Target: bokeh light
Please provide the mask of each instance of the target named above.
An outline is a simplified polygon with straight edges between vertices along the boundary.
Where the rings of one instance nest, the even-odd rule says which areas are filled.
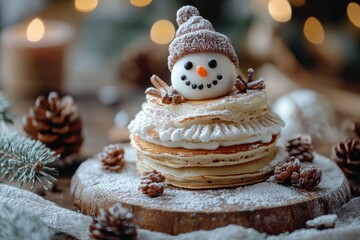
[[[350,21],[356,26],[360,28],[360,5],[354,2],[350,2],[347,7],[347,14]]]
[[[321,44],[324,42],[325,36],[325,32],[323,27],[319,20],[314,17],[309,17],[305,22],[303,30],[304,30],[304,34],[307,40],[314,44]]]
[[[292,11],[290,3],[286,0],[270,0],[268,4],[268,8],[270,15],[275,21],[280,22],[286,22],[290,20],[291,19]]]
[[[96,8],[98,4],[98,0],[75,0],[75,8],[80,12],[90,12],[96,9]]]
[[[35,18],[35,19],[31,21],[27,28],[27,40],[31,42],[37,42],[43,38],[45,31],[45,27],[43,23],[39,18]]]
[[[133,6],[140,7],[144,7],[148,5],[153,1],[151,0],[130,0],[130,2]]]
[[[156,43],[159,44],[166,44],[171,42],[174,37],[175,33],[175,28],[173,24],[170,21],[166,20],[160,20],[156,22],[155,22],[152,27],[150,32],[151,40]]]

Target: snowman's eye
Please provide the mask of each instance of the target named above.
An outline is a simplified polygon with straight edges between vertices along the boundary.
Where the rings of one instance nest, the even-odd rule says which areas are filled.
[[[187,70],[190,70],[193,66],[192,62],[189,61],[184,64],[184,68]]]
[[[210,59],[208,63],[208,66],[211,68],[215,68],[217,65],[217,61],[214,59]]]

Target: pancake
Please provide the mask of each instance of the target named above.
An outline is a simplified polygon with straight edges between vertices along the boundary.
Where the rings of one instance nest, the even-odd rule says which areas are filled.
[[[187,100],[180,104],[172,105],[174,104],[165,104],[161,102],[161,99],[147,95],[147,102],[144,103],[142,107],[150,119],[157,119],[158,123],[167,125],[172,124],[177,127],[181,127],[190,126],[197,123],[203,123],[212,120],[219,120],[222,122],[226,121],[235,122],[249,119],[260,115],[268,111],[267,100],[267,96],[265,91],[250,91],[244,94],[238,94],[236,90],[234,90],[226,96],[220,98],[196,101]]]
[[[163,163],[173,167],[196,166],[202,165],[203,166],[212,166],[233,165],[247,162],[255,160],[269,154],[272,149],[276,148],[275,144],[278,137],[274,135],[270,143],[263,143],[259,142],[250,144],[235,145],[235,146],[220,147],[214,150],[191,149],[179,148],[168,148],[145,141],[138,136],[131,135],[130,137],[132,146],[140,153],[154,159],[154,161],[163,162]]]
[[[218,167],[196,167],[174,168],[155,163],[144,156],[145,155],[138,154],[138,158],[137,169],[139,173],[141,173],[155,169],[166,175],[166,183],[179,187],[195,189],[212,188],[220,188],[250,184],[267,179],[276,166],[284,161],[286,153],[283,149],[278,148],[267,156],[256,160],[241,164]]]

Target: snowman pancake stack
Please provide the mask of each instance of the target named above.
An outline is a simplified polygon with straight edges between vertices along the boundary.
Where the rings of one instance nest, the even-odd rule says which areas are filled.
[[[155,87],[146,91],[147,99],[141,110],[130,124],[131,142],[137,153],[137,170],[141,173],[155,169],[165,174],[167,183],[179,187],[196,189],[219,188],[251,184],[265,180],[285,157],[285,151],[277,146],[276,143],[284,123],[268,106],[266,93],[264,88],[246,88],[252,84],[240,81],[244,88],[234,87],[236,79],[236,69],[238,65],[238,58],[228,37],[215,31],[209,21],[201,17],[197,9],[191,6],[185,6],[177,11],[177,22],[179,26],[175,38],[169,47],[168,66],[171,72],[171,87],[167,86],[162,80],[155,76],[151,79]]]

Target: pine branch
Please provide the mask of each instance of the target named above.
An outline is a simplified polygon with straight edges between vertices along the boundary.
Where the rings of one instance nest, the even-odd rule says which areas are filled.
[[[32,140],[18,133],[10,132],[3,124],[0,128],[0,178],[8,178],[11,182],[16,181],[20,183],[20,186],[25,183],[31,183],[31,188],[32,190],[37,182],[43,183],[44,185],[51,185],[57,179],[52,175],[57,175],[57,169],[45,166],[59,159],[59,155],[57,155],[39,141]]]
[[[10,103],[6,97],[4,96],[2,92],[0,92],[0,122],[3,121],[7,123],[13,123],[12,117],[9,114]]]

